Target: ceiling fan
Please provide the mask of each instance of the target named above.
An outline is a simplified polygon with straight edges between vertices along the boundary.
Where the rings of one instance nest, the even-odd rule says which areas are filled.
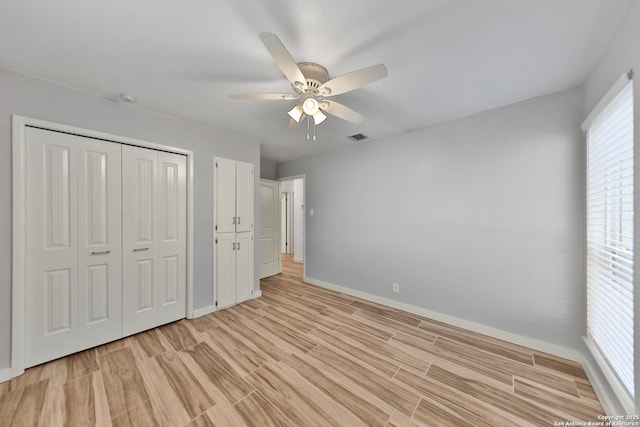
[[[326,113],[353,123],[360,123],[364,120],[363,116],[342,104],[328,98],[354,90],[381,79],[388,75],[386,65],[380,64],[371,66],[330,79],[326,68],[316,63],[310,62],[296,63],[279,38],[274,33],[261,33],[260,37],[265,46],[284,75],[291,84],[294,93],[260,93],[229,95],[231,99],[266,100],[283,100],[288,101],[299,100],[288,113],[291,118],[293,124],[299,124],[306,116],[313,117],[314,125],[319,125],[327,118]]]

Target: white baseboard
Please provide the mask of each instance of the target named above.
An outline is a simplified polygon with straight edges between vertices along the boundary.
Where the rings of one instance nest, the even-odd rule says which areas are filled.
[[[299,263],[303,263],[303,259],[301,258],[295,258],[294,256],[293,260],[294,262]]]
[[[581,363],[585,360],[583,354],[579,351],[499,329],[467,320],[433,311],[428,309],[404,303],[353,289],[347,287],[326,282],[309,277],[304,277],[304,281],[310,284],[360,298],[369,301],[384,305],[455,326],[495,338],[568,359]]]
[[[0,370],[0,383],[10,380],[12,377],[12,369],[10,368],[3,368],[1,369]]]
[[[604,375],[597,365],[589,355],[584,355],[581,363],[598,399],[607,415],[617,415],[625,413],[633,413],[625,411],[624,407],[607,381]]]
[[[193,318],[197,318],[214,312],[218,310],[218,308],[213,305],[212,305],[200,308],[193,311]],[[256,290],[258,291],[254,291],[252,295],[249,299],[249,300],[261,297],[262,295],[262,291],[260,290]]]
[[[209,305],[211,306],[206,306],[198,309],[194,309],[193,314],[193,318],[197,318],[211,313],[216,311],[218,309],[213,305]]]

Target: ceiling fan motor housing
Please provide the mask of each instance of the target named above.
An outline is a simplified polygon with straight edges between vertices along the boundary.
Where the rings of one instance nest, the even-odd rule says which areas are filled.
[[[308,87],[307,92],[311,92],[314,96],[318,94],[318,88],[323,84],[329,80],[329,75],[327,69],[319,64],[311,62],[302,62],[297,64],[305,78]],[[301,90],[292,83],[292,87],[296,93],[303,95],[305,92]]]

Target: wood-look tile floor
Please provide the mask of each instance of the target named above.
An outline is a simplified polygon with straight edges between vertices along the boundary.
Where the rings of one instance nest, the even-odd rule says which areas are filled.
[[[193,320],[184,320],[29,369],[21,376],[0,385],[0,425],[83,426],[87,425],[118,426],[162,425],[171,426],[412,426],[552,426],[555,421],[594,421],[603,411],[580,365],[560,358],[306,284],[301,282],[301,265],[285,257],[282,274],[261,281],[263,297]]]

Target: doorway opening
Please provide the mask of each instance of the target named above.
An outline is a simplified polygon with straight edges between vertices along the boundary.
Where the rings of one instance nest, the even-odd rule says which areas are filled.
[[[279,178],[280,184],[279,190],[280,194],[280,211],[281,225],[280,230],[281,236],[281,247],[283,274],[285,271],[285,266],[289,265],[292,270],[297,271],[303,279],[306,275],[305,261],[306,255],[306,243],[305,238],[306,234],[305,179],[304,175]]]

